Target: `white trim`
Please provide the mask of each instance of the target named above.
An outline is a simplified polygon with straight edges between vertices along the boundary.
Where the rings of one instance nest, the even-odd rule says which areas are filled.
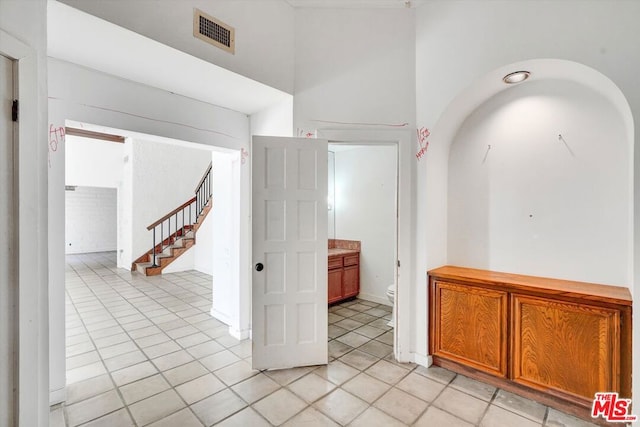
[[[28,56],[36,54],[30,47],[1,29],[0,30],[0,54],[14,60],[19,60]]]
[[[230,326],[229,329],[229,334],[233,337],[239,340],[244,340],[250,338],[251,329],[237,329]]]
[[[49,400],[49,405],[52,406],[62,403],[66,400],[66,388],[61,388],[63,389],[52,390],[50,391]]]
[[[17,61],[17,91],[20,104],[17,138],[18,149],[15,161],[16,207],[17,233],[20,237],[17,252],[18,327],[17,394],[17,411],[15,418],[20,426],[48,426],[49,365],[48,298],[48,259],[47,192],[46,159],[41,143],[45,141],[46,115],[46,79],[44,88],[39,82],[44,64],[39,64],[38,51],[0,29],[0,54]]]
[[[412,173],[413,149],[413,129],[390,130],[386,129],[318,129],[317,134],[318,138],[327,139],[331,142],[336,141],[354,143],[387,143],[392,142],[398,145],[398,164],[397,201],[398,205],[397,238],[398,242],[397,251],[397,259],[401,261],[401,266],[397,270],[397,285],[395,302],[396,314],[396,331],[394,339],[394,355],[398,361],[412,361],[411,346],[411,313],[412,309],[411,284],[415,279],[415,275],[413,265],[411,224],[413,224],[411,205],[414,185],[411,178]]]
[[[431,355],[427,355],[427,356],[416,353],[412,353],[412,361],[417,364],[422,366],[427,367],[431,366],[433,362],[432,357]]]

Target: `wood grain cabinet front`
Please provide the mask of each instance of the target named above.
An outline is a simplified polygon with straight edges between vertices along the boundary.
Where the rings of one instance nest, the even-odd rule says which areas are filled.
[[[503,377],[507,377],[507,320],[508,294],[503,291],[499,291],[461,286],[451,283],[436,281],[434,285],[434,297],[437,302],[434,306],[434,314],[433,355],[445,357],[468,365],[489,373]]]
[[[336,255],[330,255],[328,261],[328,303],[330,304],[344,300],[358,295],[360,290],[359,269],[359,252]]]
[[[328,303],[330,304],[338,301],[343,298],[342,284],[343,280],[343,268],[335,268],[328,271]]]
[[[618,392],[621,398],[631,398],[631,297],[628,288],[504,273],[450,266],[445,266],[429,272],[429,348],[435,364],[502,388],[591,421],[590,412],[595,392]]]
[[[544,391],[573,395],[579,401],[590,404],[596,392],[607,391],[620,391],[618,378],[620,354],[620,346],[618,332],[620,328],[620,314],[619,310],[547,299],[516,294],[512,296],[512,379],[517,382]]]

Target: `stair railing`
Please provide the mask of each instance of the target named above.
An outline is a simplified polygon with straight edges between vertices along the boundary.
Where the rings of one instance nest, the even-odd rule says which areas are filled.
[[[152,267],[158,267],[156,262],[158,253],[162,253],[166,247],[174,243],[179,236],[184,237],[186,228],[192,229],[198,218],[211,198],[211,178],[212,164],[210,163],[208,167],[195,190],[195,196],[159,219],[147,227],[147,230],[153,230],[152,263]],[[160,234],[159,245],[156,244],[158,228]],[[172,219],[174,224],[174,235],[171,231]],[[165,223],[167,235],[165,240]],[[182,220],[180,228],[179,226],[179,219]]]
[[[210,163],[208,167],[200,181],[196,187],[195,191],[196,199],[196,208],[197,212],[196,217],[199,216],[202,211],[209,201],[212,194],[211,181],[212,163]]]

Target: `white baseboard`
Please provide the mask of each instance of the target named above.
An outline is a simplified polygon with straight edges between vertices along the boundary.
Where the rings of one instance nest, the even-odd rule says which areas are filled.
[[[413,358],[413,362],[419,365],[426,367],[428,367],[432,365],[432,357],[431,355],[427,355],[427,356],[416,353],[412,353]]]
[[[231,325],[231,320],[229,316],[223,313],[216,310],[212,307],[210,310],[210,315],[216,319],[217,320],[227,325]]]
[[[60,389],[54,390],[50,390],[50,406],[53,406],[62,403],[66,401],[66,391],[65,387]]]
[[[233,337],[239,340],[242,340],[250,338],[251,329],[246,329],[242,330],[231,327],[229,327],[229,334]]]
[[[361,299],[389,306],[392,306],[391,302],[390,302],[386,296],[384,297],[380,297],[375,295],[364,293],[360,292],[357,297]]]
[[[212,307],[210,310],[210,315],[219,321],[229,326],[229,334],[238,340],[242,340],[250,338],[251,330],[250,328],[246,329],[240,329],[233,325],[232,319],[227,315],[216,310]]]

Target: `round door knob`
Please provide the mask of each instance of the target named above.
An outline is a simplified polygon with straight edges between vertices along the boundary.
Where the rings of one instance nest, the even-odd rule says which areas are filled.
[[[256,271],[260,272],[261,271],[264,269],[264,265],[261,263],[257,263],[255,267]]]

